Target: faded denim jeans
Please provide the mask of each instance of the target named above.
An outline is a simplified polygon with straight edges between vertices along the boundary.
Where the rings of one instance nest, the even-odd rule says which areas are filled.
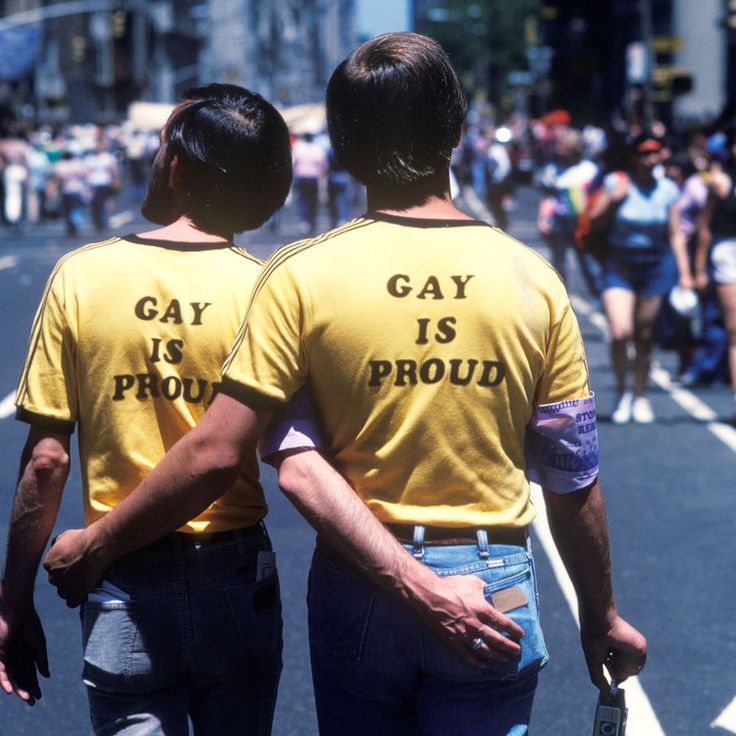
[[[187,736],[190,720],[195,736],[269,736],[281,669],[282,625],[278,582],[269,539],[262,524],[248,530],[216,535],[214,541],[197,544],[177,533],[118,561],[107,572],[101,587],[91,592],[81,610],[84,653],[83,678],[87,688],[94,733],[133,736]]]
[[[401,603],[372,584],[318,541],[310,573],[309,600],[310,643],[315,695],[321,736],[521,736],[526,735],[539,671],[549,658],[539,623],[538,595],[532,554],[528,548],[508,545],[489,545],[487,559],[482,553],[482,545],[426,545],[420,550],[422,561],[440,575],[475,574],[486,582],[486,598],[498,591],[518,586],[528,602],[506,614],[524,629],[520,662],[490,663],[484,671],[467,664],[419,622],[418,618]]]

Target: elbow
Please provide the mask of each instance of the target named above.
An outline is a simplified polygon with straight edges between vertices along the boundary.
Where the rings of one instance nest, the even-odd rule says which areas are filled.
[[[200,433],[194,430],[191,444],[187,449],[192,466],[193,475],[206,477],[218,486],[228,486],[233,484],[240,472],[245,459],[244,454],[239,447],[235,446],[224,438]]]
[[[281,491],[288,497],[292,497],[298,495],[299,489],[303,487],[306,476],[303,464],[296,455],[287,455],[281,462],[278,469],[278,481]]]
[[[27,468],[33,475],[39,478],[43,477],[60,476],[66,477],[70,469],[70,456],[67,448],[60,443],[52,441],[42,441],[33,447],[29,459]]]
[[[285,455],[278,466],[278,481],[281,491],[292,501],[302,495],[305,491],[313,486],[314,477],[313,464],[321,459],[316,451],[304,451]]]

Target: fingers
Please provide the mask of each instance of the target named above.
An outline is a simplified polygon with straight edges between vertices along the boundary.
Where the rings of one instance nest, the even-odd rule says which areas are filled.
[[[33,653],[36,668],[44,678],[49,678],[50,676],[47,651],[45,637],[42,633],[42,639],[37,643]]]
[[[598,664],[587,662],[587,666],[590,679],[594,686],[602,693],[608,692],[609,688],[609,683],[605,676],[602,664]]]
[[[489,603],[479,614],[479,618],[494,630],[506,633],[512,640],[517,641],[523,638],[524,634],[524,629],[509,617],[501,613]]]
[[[41,692],[36,675],[35,665],[31,660],[21,662],[16,662],[10,667],[0,662],[0,686],[6,694],[15,694],[30,706],[34,705],[37,700],[41,698]]]
[[[625,651],[615,650],[610,653],[605,665],[613,678],[622,683],[627,677],[636,676],[641,672],[645,665],[647,656],[646,652],[642,653],[636,653]]]
[[[0,664],[0,688],[7,694],[13,694],[14,689],[4,665],[1,661]]]

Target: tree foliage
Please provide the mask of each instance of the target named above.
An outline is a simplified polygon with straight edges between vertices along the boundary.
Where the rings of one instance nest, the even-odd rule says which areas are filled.
[[[426,2],[418,5],[417,30],[437,40],[449,54],[465,85],[468,93],[472,94],[479,88],[486,88],[491,98],[500,98],[508,71],[527,69],[526,49],[529,42],[530,29],[534,27],[540,11],[540,0],[445,0],[441,2]]]

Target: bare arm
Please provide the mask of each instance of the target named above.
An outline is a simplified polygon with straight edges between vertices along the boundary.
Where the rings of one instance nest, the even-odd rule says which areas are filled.
[[[607,689],[603,668],[604,662],[614,678],[620,681],[637,674],[643,666],[646,658],[646,639],[618,615],[612,589],[610,563],[610,552],[605,507],[600,485],[597,480],[588,490],[565,494],[557,494],[548,490],[544,492],[551,532],[574,587],[578,598],[582,644],[591,680],[601,690]]]
[[[687,250],[687,239],[681,228],[679,213],[676,204],[670,208],[669,215],[669,226],[670,242],[677,266],[679,279],[679,285],[683,288],[688,289],[692,288],[694,283],[690,267],[689,257]]]
[[[13,504],[0,600],[0,685],[7,694],[15,693],[31,706],[41,697],[36,670],[45,677],[49,676],[44,632],[34,606],[33,595],[35,579],[43,551],[54,527],[69,469],[69,436],[48,431],[38,426],[32,426],[22,453],[19,480]]]
[[[116,559],[151,543],[178,528],[196,516],[230,487],[235,480],[245,458],[254,451],[257,440],[270,419],[270,412],[255,412],[232,398],[219,394],[198,425],[175,444],[159,464],[130,495],[115,508],[85,530],[73,530],[62,534],[47,555],[43,565],[49,573],[49,579],[69,606],[78,606],[85,594],[99,582],[105,569]]]
[[[174,530],[196,515],[228,488],[271,417],[269,412],[254,411],[227,396],[219,395],[197,427],[180,440],[147,478],[124,501],[89,528],[63,534],[49,552],[44,563],[50,579],[70,606],[78,605],[112,561]],[[473,638],[480,635],[490,643],[469,659],[480,665],[483,657],[505,658],[516,656],[522,631],[512,620],[494,610],[482,597],[483,583],[468,577],[446,583],[414,560],[392,537],[339,474],[314,451],[285,460],[280,477],[286,493],[309,522],[340,552],[364,569],[369,576],[410,603],[434,629],[445,635],[466,658]],[[466,621],[470,610],[475,616],[471,628]],[[508,633],[510,638],[503,637],[496,628]]]
[[[336,471],[314,450],[285,457],[279,468],[279,484],[286,495],[326,542],[344,558],[363,570],[376,583],[405,602],[466,661],[481,666],[489,659],[506,660],[517,656],[520,650],[518,641],[523,632],[512,620],[496,610],[483,597],[484,582],[473,576],[441,578],[410,555],[377,519],[340,474]],[[470,648],[474,637],[481,637],[487,644],[474,654]]]
[[[712,240],[712,236],[710,226],[714,210],[715,210],[716,200],[713,194],[709,193],[708,199],[705,206],[698,216],[696,231],[696,242],[694,258],[694,275],[695,287],[703,291],[707,286],[709,281],[708,266],[709,256]]]

